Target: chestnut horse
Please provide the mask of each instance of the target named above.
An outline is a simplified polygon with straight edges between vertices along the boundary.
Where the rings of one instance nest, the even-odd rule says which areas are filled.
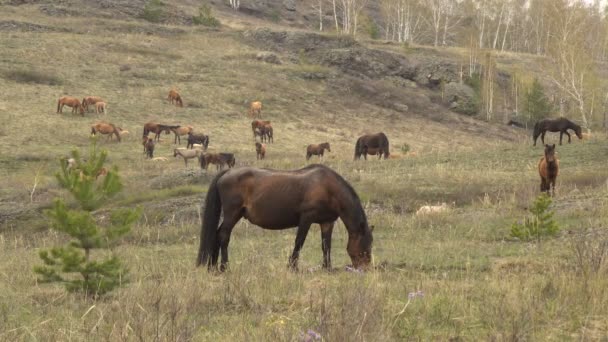
[[[182,107],[183,107],[183,103],[180,95],[176,90],[172,89],[169,92],[167,99],[169,100],[171,104],[175,103],[177,106]]]
[[[314,144],[308,145],[306,155],[306,160],[309,160],[312,155],[316,155],[320,157],[319,158],[323,157],[325,149],[326,150],[331,153],[330,144],[327,142],[316,145]]]
[[[206,153],[200,156],[199,160],[201,168],[207,170],[209,164],[216,164],[216,169],[221,170],[223,169],[224,165],[228,165],[229,168],[231,168],[235,165],[235,161],[234,154],[230,153]]]
[[[249,107],[248,115],[253,118],[259,117],[260,119],[261,117],[262,103],[259,101],[255,101],[250,104],[250,109]]]
[[[389,142],[387,137],[384,133],[380,132],[375,134],[364,135],[359,138],[356,143],[354,155],[354,160],[360,159],[361,155],[367,160],[367,154],[374,155],[378,154],[379,160],[383,155],[385,160],[390,156],[389,147]]]
[[[192,126],[181,126],[177,125],[179,126],[171,126],[171,130],[174,134],[175,136],[174,144],[179,143],[181,146],[181,136],[186,135],[194,131]]]
[[[104,102],[98,102],[96,103],[95,104],[95,108],[96,114],[101,114],[99,113],[107,114],[107,104]]]
[[[334,223],[339,217],[346,227],[348,235],[347,251],[355,268],[365,268],[370,264],[373,238],[364,209],[357,194],[347,181],[333,170],[323,165],[314,164],[298,170],[283,171],[245,167],[221,171],[211,182],[204,203],[204,211],[197,265],[206,265],[210,271],[216,268],[221,251],[220,271],[225,271],[228,261],[228,246],[232,230],[239,220],[243,217],[253,224],[265,229],[276,230],[298,227],[293,251],[289,259],[289,266],[296,270],[300,252],[311,225],[317,222],[321,227],[321,234],[324,268],[331,269],[331,240]],[[220,225],[220,217],[223,212],[223,220]]]
[[[144,138],[148,137],[149,132],[150,133],[155,133],[155,135],[154,140],[159,141],[160,141],[160,136],[164,130],[165,134],[168,134],[171,132],[171,128],[177,126],[172,126],[154,123],[155,122],[149,122],[144,125],[143,132],[143,136]]]
[[[63,108],[64,104],[72,108],[72,113],[75,114],[77,113],[77,110],[79,110],[81,115],[84,116],[84,110],[82,105],[78,99],[73,97],[68,96],[64,96],[59,98],[57,106],[57,113],[62,113]]]
[[[266,149],[266,145],[259,142],[257,142],[255,143],[256,149],[256,156],[258,160],[266,158],[265,157]]]
[[[253,120],[251,123],[252,131],[255,139],[256,135],[256,129],[261,128],[267,125],[271,125],[271,121]],[[259,135],[258,133],[257,135]]]
[[[111,123],[103,122],[99,122],[94,124],[91,126],[91,133],[92,135],[96,135],[98,133],[105,135],[108,135],[107,138],[108,139],[114,134],[117,138],[119,142],[121,141],[120,132],[122,129],[118,127]]]
[[[581,139],[583,138],[582,134],[582,130],[580,126],[565,118],[559,118],[555,119],[546,119],[538,121],[535,125],[533,134],[534,146],[536,146],[536,143],[539,136],[540,135],[542,143],[544,144],[544,136],[547,131],[552,132],[560,132],[560,139],[559,144],[562,145],[562,138],[565,133],[568,137],[568,143],[571,143],[571,136],[568,132],[568,128],[569,129],[573,130],[578,138]]]
[[[83,108],[88,112],[89,108],[89,105],[94,105],[99,102],[104,102],[104,101],[101,97],[95,96],[88,96],[83,98],[82,103]]]
[[[546,192],[550,195],[555,196],[555,189],[556,179],[559,173],[559,161],[555,154],[555,144],[551,145],[545,145],[544,157],[541,158],[538,165],[539,173],[541,180],[541,184],[540,186],[541,192]],[[552,188],[552,194],[550,193]]]

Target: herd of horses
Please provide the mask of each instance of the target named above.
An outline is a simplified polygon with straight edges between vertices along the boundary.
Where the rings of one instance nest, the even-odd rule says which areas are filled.
[[[153,158],[154,148],[162,133],[175,135],[174,144],[181,144],[181,136],[187,136],[187,148],[174,148],[174,156],[182,156],[187,166],[188,159],[197,157],[201,167],[206,170],[210,164],[215,164],[218,172],[211,182],[206,196],[197,261],[197,265],[205,265],[210,270],[224,271],[228,263],[228,246],[232,230],[242,217],[263,229],[278,230],[297,227],[295,244],[287,265],[296,270],[300,251],[312,224],[320,224],[324,269],[331,269],[331,239],[334,225],[338,218],[342,219],[348,234],[347,252],[355,269],[368,267],[372,257],[373,227],[369,226],[360,198],[350,184],[341,176],[329,167],[319,164],[313,164],[297,170],[287,171],[267,169],[246,166],[235,168],[236,160],[233,153],[206,153],[209,143],[209,135],[194,132],[193,126],[170,125],[148,122],[143,126],[143,140],[144,152],[148,158]],[[266,143],[274,143],[272,122],[261,120],[262,102],[251,102],[248,115],[254,119],[251,123],[257,159],[264,159],[266,155]],[[355,142],[354,161],[371,155],[386,159],[390,157],[389,138],[382,132],[360,136]],[[556,155],[556,146],[547,144],[538,165],[541,182],[540,190],[554,196],[556,180],[559,173],[559,161]],[[544,145],[545,132],[560,132],[560,146],[565,133],[571,143],[569,130],[573,130],[578,138],[582,139],[582,131],[580,126],[564,118],[541,120],[535,124],[533,134],[534,147],[539,137]],[[81,116],[92,105],[103,103],[97,113],[105,112],[105,102],[99,97],[87,97],[82,100],[66,96],[59,99],[57,112],[60,113],[64,105],[71,107],[73,113],[80,111]],[[99,122],[91,126],[91,134],[99,133],[117,137],[120,142],[122,129],[108,122]],[[314,155],[323,157],[325,151],[331,152],[330,142],[307,145],[306,152],[306,161]],[[184,102],[176,90],[171,90],[167,98],[173,104],[182,107]],[[156,134],[152,139],[150,133]]]

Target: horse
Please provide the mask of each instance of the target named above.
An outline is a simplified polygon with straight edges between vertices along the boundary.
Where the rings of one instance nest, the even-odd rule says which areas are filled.
[[[309,160],[312,155],[316,155],[320,157],[319,158],[323,157],[325,149],[326,150],[331,153],[330,144],[327,142],[316,145],[314,144],[308,145],[306,155],[306,160]]]
[[[254,120],[251,122],[252,132],[253,130],[254,139],[256,136],[256,129],[262,127],[266,125],[271,125],[271,121]]]
[[[546,192],[551,195],[551,187],[552,189],[552,196],[556,195],[555,194],[555,189],[556,179],[559,173],[559,159],[555,155],[555,144],[551,145],[545,145],[544,157],[541,158],[538,165],[539,173],[541,180],[540,188],[541,192]]]
[[[188,135],[187,144],[187,148],[191,148],[195,147],[192,145],[197,144],[202,144],[203,147],[205,151],[207,150],[209,143],[209,137],[208,135],[200,134],[194,134],[193,132],[189,132]]]
[[[171,104],[175,103],[177,106],[182,107],[183,107],[183,102],[180,95],[176,90],[172,89],[169,92],[167,99],[169,100]]]
[[[580,126],[565,118],[559,118],[555,119],[546,119],[538,121],[535,125],[533,134],[534,146],[536,146],[536,143],[539,136],[540,135],[542,143],[544,144],[544,136],[547,131],[552,132],[560,132],[560,139],[559,144],[562,145],[563,134],[566,134],[568,137],[568,143],[571,143],[571,136],[568,132],[568,128],[569,129],[573,130],[578,138],[582,140],[582,130]]]
[[[191,159],[200,157],[202,155],[202,151],[197,149],[190,149],[190,150],[183,148],[178,148],[174,149],[174,157],[177,157],[179,154],[184,160],[186,168],[188,165],[188,160]]]
[[[323,165],[313,164],[298,170],[284,171],[246,167],[220,171],[212,181],[206,195],[197,265],[206,265],[210,271],[216,269],[220,251],[221,255],[220,271],[225,271],[228,261],[228,246],[232,230],[239,220],[243,217],[253,224],[265,229],[277,230],[298,227],[293,251],[288,264],[292,270],[296,270],[299,256],[310,226],[315,223],[321,225],[321,233],[324,269],[331,270],[331,238],[335,221],[339,218],[343,221],[348,233],[347,251],[355,268],[367,268],[371,261],[373,236],[360,200],[357,194],[347,181],[333,170]],[[221,213],[224,220],[219,224]]]
[[[155,146],[154,139],[145,137],[146,141],[144,143],[144,150],[148,158],[153,159],[153,154]]]
[[[231,169],[234,165],[234,155],[231,153],[205,153],[199,157],[199,160],[201,168],[207,170],[210,163],[211,164],[215,164],[217,170],[222,170],[225,164]]]
[[[104,102],[98,102],[96,103],[95,104],[95,108],[96,114],[101,114],[99,113],[107,114],[107,104]]]
[[[89,105],[94,105],[98,102],[104,102],[104,101],[101,97],[93,96],[88,96],[83,98],[82,103],[83,108],[88,112],[89,110]]]
[[[525,128],[525,126],[524,124],[514,120],[508,120],[510,121],[506,124],[509,126],[520,128]]]
[[[253,118],[257,117],[261,118],[262,103],[259,101],[253,101],[255,102],[251,102],[250,107],[248,113],[249,116]]]
[[[77,113],[77,110],[79,110],[81,115],[84,116],[84,110],[82,105],[78,99],[73,97],[65,96],[59,98],[57,106],[57,114],[62,113],[63,108],[64,104],[72,108],[72,113],[75,114]]]
[[[109,135],[108,136],[106,140],[110,138],[113,134],[116,135],[117,138],[119,142],[121,141],[120,132],[122,129],[118,127],[111,123],[103,122],[99,122],[94,124],[91,126],[91,133],[92,135],[96,135],[98,133],[105,135]]]
[[[171,126],[171,131],[174,133],[175,137],[174,144],[179,143],[181,146],[181,136],[186,135],[194,131],[192,126],[181,126],[177,125],[179,126]]]
[[[266,145],[259,142],[257,142],[255,143],[256,149],[256,156],[258,160],[266,158],[265,157],[266,149]]]
[[[165,134],[169,134],[171,131],[171,126],[160,124],[158,124],[153,122],[149,122],[144,125],[143,132],[143,137],[148,137],[149,132],[150,133],[155,133],[155,137],[153,138],[157,141],[160,141],[160,136],[164,130]]]
[[[389,149],[389,141],[387,137],[384,133],[380,132],[380,133],[365,135],[361,136],[356,142],[354,157],[355,160],[360,159],[361,155],[367,160],[367,154],[373,155],[378,154],[379,159],[381,159],[383,155],[385,159],[389,158],[390,154]]]

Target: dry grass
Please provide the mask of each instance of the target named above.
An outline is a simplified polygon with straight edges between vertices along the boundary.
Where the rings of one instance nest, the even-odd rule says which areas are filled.
[[[605,229],[608,217],[604,138],[558,147],[562,167],[555,206],[563,234],[538,246],[508,241],[510,224],[523,217],[539,186],[535,168],[542,149],[531,147],[527,136],[519,142],[498,141],[480,128],[469,132],[466,124],[450,126],[416,115],[397,114],[335,91],[328,83],[297,77],[304,72],[332,72],[313,66],[263,64],[250,57],[258,51],[241,44],[234,31],[207,31],[196,29],[172,36],[119,33],[112,29],[125,24],[117,21],[73,18],[52,19],[27,7],[12,10],[11,18],[70,28],[87,34],[15,32],[1,36],[0,67],[3,71],[23,66],[50,71],[65,83],[60,86],[2,80],[0,109],[6,116],[0,135],[0,210],[15,217],[0,221],[0,340],[300,340],[300,334],[312,329],[329,341],[382,340],[600,340],[608,335],[608,305],[606,264],[596,268],[597,256],[577,255],[571,235],[586,228]],[[346,234],[340,223],[334,233],[334,273],[317,270],[321,260],[320,233],[313,227],[302,252],[300,274],[287,271],[287,258],[293,246],[295,231],[269,232],[240,221],[230,245],[231,271],[218,276],[193,267],[198,241],[200,198],[215,171],[204,174],[194,164],[186,171],[181,160],[172,158],[173,136],[164,136],[154,155],[169,157],[169,162],[146,162],[140,143],[141,125],[150,120],[191,125],[211,136],[211,150],[235,152],[238,164],[292,169],[305,165],[304,150],[307,144],[330,141],[333,149],[323,161],[350,180],[362,198],[374,230],[374,256],[377,269],[366,274],[344,273]],[[117,252],[130,268],[129,285],[96,302],[65,294],[61,287],[37,284],[31,268],[40,262],[36,251],[63,242],[65,238],[49,231],[39,210],[61,193],[52,176],[57,168],[56,160],[73,148],[86,149],[90,124],[97,120],[92,113],[83,117],[55,113],[57,97],[65,94],[77,96],[99,95],[108,101],[110,113],[104,118],[132,132],[122,143],[101,143],[110,153],[110,163],[118,165],[127,189],[112,205],[145,207],[145,215]],[[418,156],[393,160],[352,162],[353,142],[361,132],[385,130],[395,151],[406,142]],[[273,121],[276,142],[268,146],[267,160],[257,163],[246,108],[252,99],[264,102],[264,117]],[[417,218],[410,214],[421,205],[456,201],[456,209],[449,214]],[[186,107],[173,107],[164,100],[170,87],[180,89]],[[408,302],[408,292],[423,290],[425,296]],[[36,192],[29,198],[37,174],[39,178]],[[130,23],[154,31],[155,25]],[[584,269],[599,269],[582,275]]]

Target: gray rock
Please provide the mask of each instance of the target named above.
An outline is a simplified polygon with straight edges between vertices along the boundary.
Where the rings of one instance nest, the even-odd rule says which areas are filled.
[[[256,59],[259,60],[263,61],[267,63],[276,64],[282,64],[281,60],[279,58],[275,53],[269,52],[260,52],[256,54]]]
[[[465,84],[456,83],[452,82],[444,85],[444,99],[448,104],[450,109],[456,112],[470,115],[475,114],[476,110],[476,106],[475,101],[476,101],[474,89]]]
[[[296,11],[296,1],[294,0],[284,0],[283,3],[284,7],[289,11]]]

